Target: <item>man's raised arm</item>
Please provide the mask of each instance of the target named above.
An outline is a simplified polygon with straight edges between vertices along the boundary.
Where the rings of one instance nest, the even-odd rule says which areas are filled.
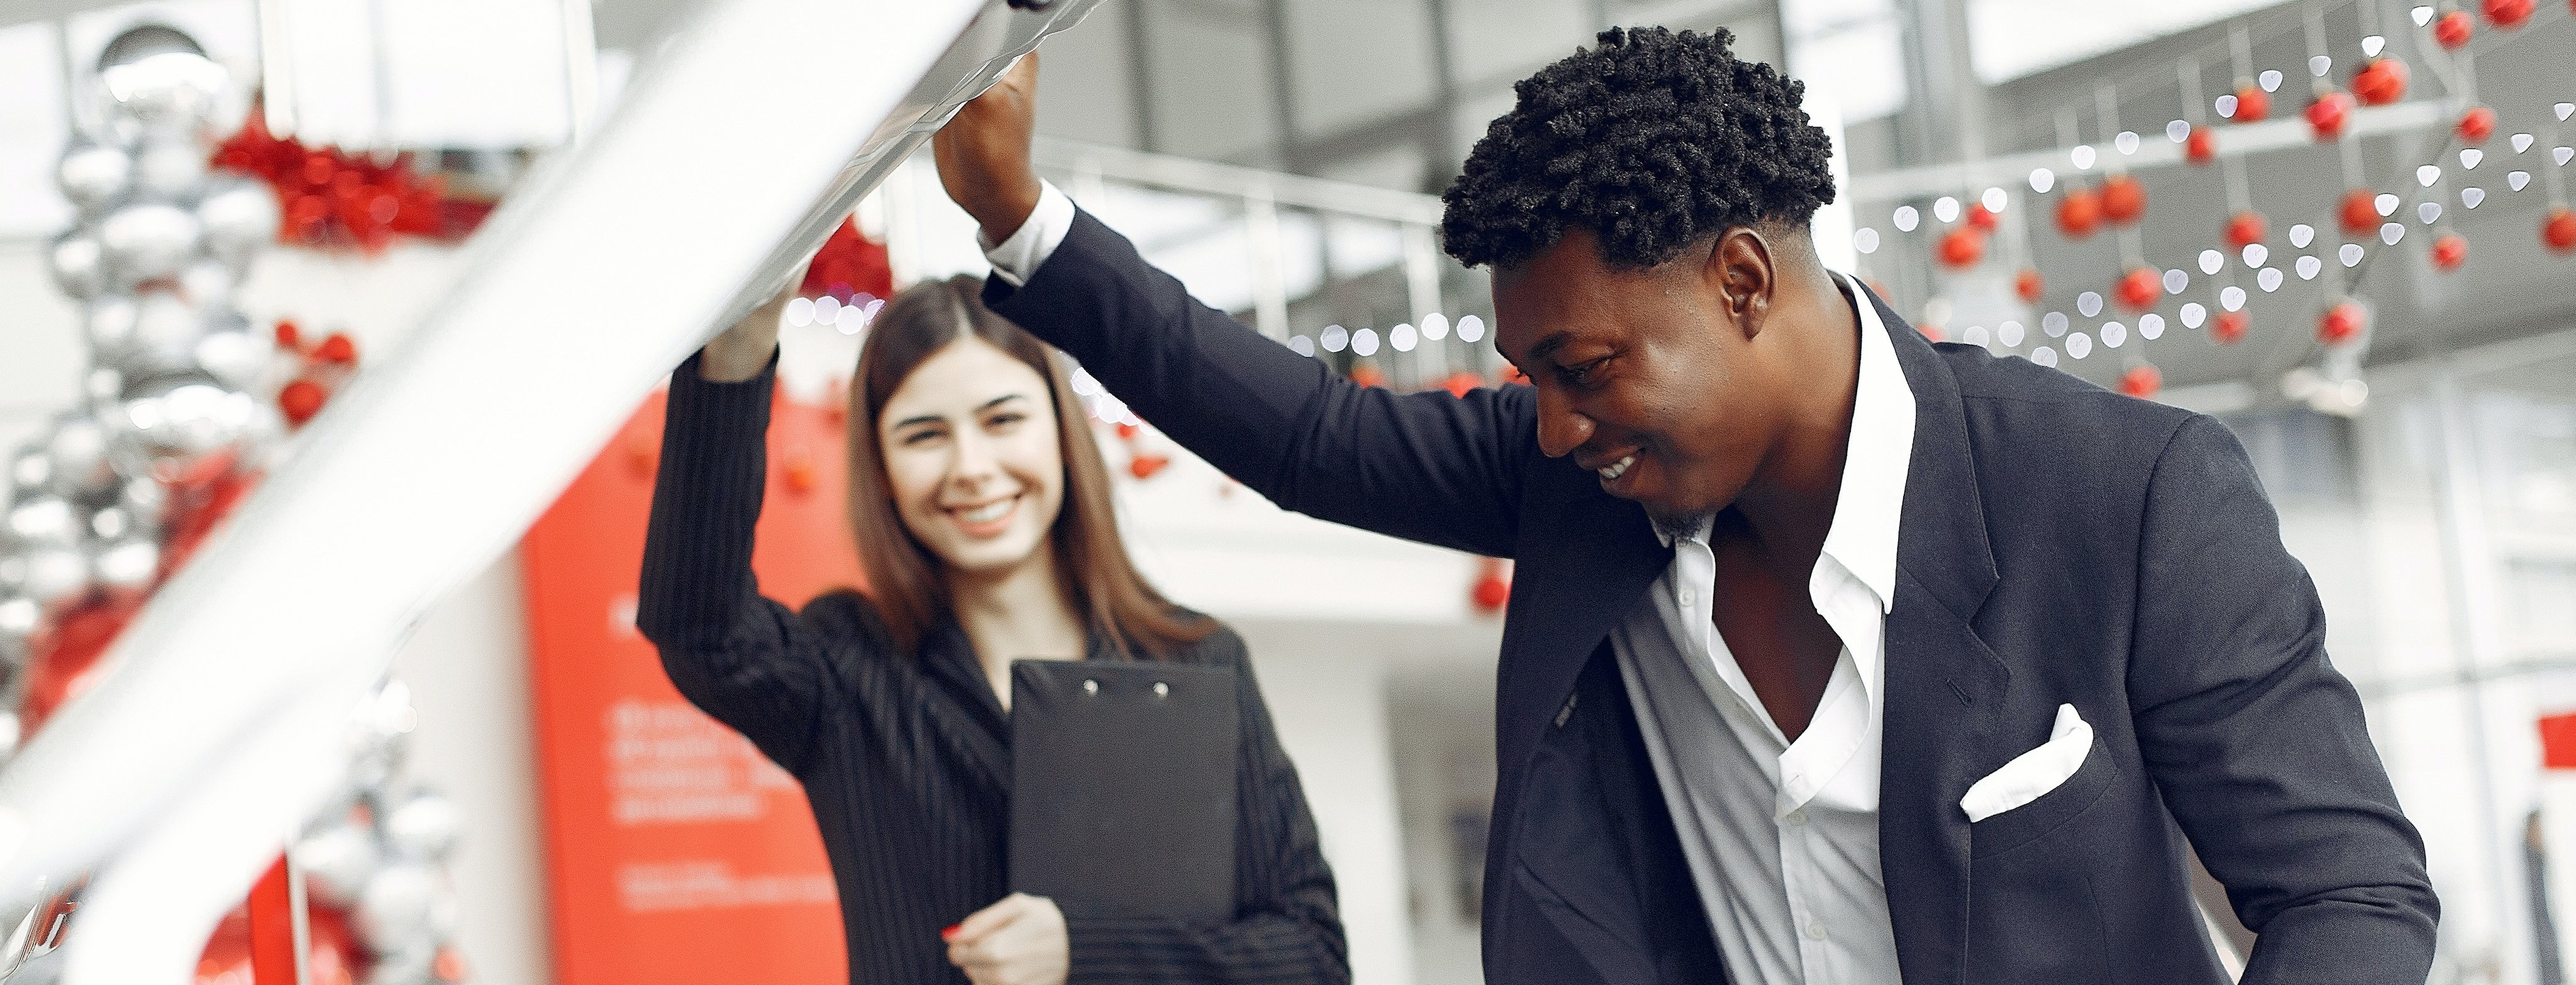
[[[1480,389],[1461,399],[1442,392],[1400,395],[1350,382],[1193,299],[1176,279],[1146,263],[1131,244],[1038,179],[1030,158],[1037,56],[1031,55],[955,117],[933,140],[942,185],[979,226],[996,272],[985,293],[990,307],[1078,359],[1138,414],[1239,481],[1287,509],[1400,537],[1496,556],[1511,554],[1524,466],[1535,452],[1534,401],[1526,388]]]

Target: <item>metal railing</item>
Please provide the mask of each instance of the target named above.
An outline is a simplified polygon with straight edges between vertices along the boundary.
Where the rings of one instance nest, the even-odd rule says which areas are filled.
[[[676,362],[789,275],[856,199],[1021,53],[1081,16],[1094,0],[1065,0],[1034,14],[974,0],[706,0],[595,135],[543,166],[470,244],[466,271],[408,340],[307,427],[300,452],[274,474],[118,640],[98,685],[74,701],[0,774],[0,886],[12,895],[96,869],[64,967],[67,982],[172,985],[188,981],[207,935],[347,770],[347,722],[408,627],[440,596],[503,553]],[[863,63],[783,55],[814,37],[865,38],[873,55]],[[624,317],[598,319],[588,299],[615,293],[628,303]]]

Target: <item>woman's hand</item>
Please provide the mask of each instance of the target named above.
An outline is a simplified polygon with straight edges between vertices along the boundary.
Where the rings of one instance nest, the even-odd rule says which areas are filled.
[[[1063,914],[1049,898],[1014,893],[971,916],[942,934],[949,946],[948,957],[976,985],[1063,985],[1069,971],[1069,939]]]
[[[796,296],[797,283],[792,281],[779,294],[749,313],[703,346],[699,372],[703,379],[720,383],[741,382],[759,374],[767,365],[776,349],[784,306]]]

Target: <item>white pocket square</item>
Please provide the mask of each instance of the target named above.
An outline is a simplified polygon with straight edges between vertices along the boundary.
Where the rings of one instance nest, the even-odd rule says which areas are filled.
[[[2050,741],[2017,757],[1989,775],[1973,783],[1959,804],[1972,824],[2025,805],[2057,788],[2079,770],[2093,746],[2093,731],[2071,704],[2060,704]]]

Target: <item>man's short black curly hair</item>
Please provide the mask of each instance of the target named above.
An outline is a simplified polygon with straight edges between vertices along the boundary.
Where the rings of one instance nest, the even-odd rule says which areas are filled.
[[[1833,200],[1829,139],[1800,108],[1804,86],[1762,63],[1741,61],[1728,49],[1732,34],[1723,28],[1708,34],[1653,27],[1604,30],[1596,43],[1516,84],[1517,106],[1492,123],[1443,197],[1446,208],[1441,231],[1446,251],[1465,265],[1513,269],[1554,244],[1571,228],[1595,233],[1604,262],[1628,269],[1655,266],[1724,229],[1767,222],[1803,227],[1816,208]]]

